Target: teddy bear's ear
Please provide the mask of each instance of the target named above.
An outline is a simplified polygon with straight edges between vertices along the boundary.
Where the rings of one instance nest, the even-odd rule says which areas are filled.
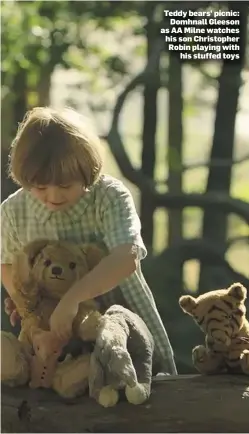
[[[183,311],[188,314],[191,315],[192,315],[193,311],[197,304],[197,302],[195,298],[189,295],[183,295],[185,296],[181,296],[179,300],[179,304]]]
[[[107,253],[104,249],[99,246],[95,244],[85,244],[81,246],[81,249],[86,256],[87,263],[90,271],[91,270],[108,254]]]
[[[12,266],[13,272],[13,280],[21,286],[29,281],[30,276],[30,272],[33,266],[34,261],[37,256],[45,247],[49,241],[44,239],[40,239],[29,243],[15,255]]]
[[[245,287],[240,283],[233,283],[228,289],[228,294],[236,299],[240,301],[245,301],[247,297],[247,291]]]

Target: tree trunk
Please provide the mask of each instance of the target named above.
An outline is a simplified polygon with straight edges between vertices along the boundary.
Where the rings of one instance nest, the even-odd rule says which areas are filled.
[[[142,172],[148,177],[153,180],[154,176],[156,153],[156,138],[157,116],[157,96],[159,80],[156,79],[156,74],[153,79],[154,80],[146,81],[144,91],[144,101],[143,130],[142,141],[143,145],[142,150]],[[153,220],[153,216],[155,208],[146,194],[141,193],[141,202],[140,213],[142,228],[142,236],[148,251],[152,251],[153,247],[153,235],[154,229]],[[153,23],[153,16],[155,7],[153,3],[147,5],[147,17],[148,21],[147,26],[147,59],[151,56],[155,41],[155,29]],[[158,61],[155,67],[155,74],[159,73],[159,55],[158,57]]]
[[[44,70],[40,77],[37,88],[38,98],[38,105],[41,106],[49,106],[50,102],[50,98],[51,80],[53,72],[53,71],[54,70],[49,67],[48,68]]]
[[[178,55],[169,51],[169,73],[168,89],[169,103],[168,108],[169,112],[168,121],[168,168],[168,191],[172,194],[180,194],[182,191],[182,158],[183,136],[183,130],[182,111],[183,113],[182,64]],[[168,246],[170,246],[182,239],[183,231],[182,210],[168,210]]]
[[[27,70],[23,69],[19,69],[13,80],[13,87],[12,89],[14,97],[13,108],[13,137],[15,136],[17,127],[18,127],[18,123],[22,121],[24,116],[28,109],[27,102]]]
[[[53,432],[68,433],[90,432],[95,433],[120,433],[124,432],[143,433],[187,432],[191,433],[218,432],[248,432],[249,426],[249,418],[248,414],[249,404],[249,381],[247,376],[204,376],[195,375],[191,376],[170,376],[165,380],[154,383],[150,400],[143,405],[135,406],[122,401],[113,408],[105,409],[86,397],[78,399],[72,402],[64,402],[52,393],[18,388],[14,390],[2,386],[2,433],[36,432],[49,433]]]
[[[236,118],[239,94],[239,90],[241,85],[241,73],[243,66],[243,61],[245,53],[247,25],[247,8],[246,4],[241,3],[239,8],[236,3],[231,3],[232,10],[239,9],[240,13],[241,32],[240,33],[241,61],[224,61],[219,81],[219,93],[216,111],[215,128],[211,153],[211,163],[215,160],[224,160],[224,166],[211,165],[209,172],[206,192],[212,192],[229,194],[231,183],[232,161],[233,157],[234,145],[235,124]],[[223,247],[225,255],[225,245],[227,234],[227,216],[219,214],[211,210],[207,210],[204,215],[203,228],[203,238],[218,244],[219,248]],[[199,284],[199,288],[205,291],[211,289],[210,282],[211,273],[216,271],[206,266],[201,269]],[[222,285],[217,276],[217,287]]]

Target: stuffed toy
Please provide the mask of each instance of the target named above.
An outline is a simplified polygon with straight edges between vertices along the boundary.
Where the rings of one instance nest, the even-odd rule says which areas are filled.
[[[235,373],[241,373],[249,375],[249,323],[246,317],[246,309],[245,302],[247,295],[247,290],[241,283],[234,283],[227,289],[214,290],[201,295],[197,298],[187,295],[180,297],[179,302],[180,306],[184,312],[191,316],[206,335],[205,341],[205,345],[198,345],[192,351],[192,358],[195,368],[202,374]]]
[[[112,305],[105,313],[100,320],[94,349],[91,355],[89,379],[89,391],[90,397],[94,398],[99,404],[105,407],[115,406],[118,401],[120,389],[125,389],[125,394],[128,401],[133,404],[141,404],[149,398],[151,392],[152,370],[152,361],[154,349],[154,343],[153,338],[145,323],[138,315],[119,305]]]
[[[82,353],[75,358],[68,354],[64,361],[58,362],[60,356],[67,343],[59,341],[49,329],[49,318],[60,300],[74,282],[82,277],[99,263],[105,255],[104,250],[98,246],[93,244],[78,245],[66,242],[42,240],[38,240],[30,243],[15,256],[12,266],[13,272],[13,285],[15,289],[12,297],[21,318],[21,329],[18,339],[10,333],[2,332],[1,340],[2,358],[1,381],[12,386],[26,384],[28,380],[30,387],[51,387],[63,397],[73,397],[84,392],[88,386],[88,378],[90,358],[90,350],[84,354],[83,347],[83,342],[95,341],[98,323],[101,316],[96,301],[92,300],[80,304],[77,315],[73,322],[72,337],[82,342]]]

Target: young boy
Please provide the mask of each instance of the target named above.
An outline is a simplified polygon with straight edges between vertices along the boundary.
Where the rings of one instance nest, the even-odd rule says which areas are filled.
[[[160,364],[160,369],[171,374],[176,374],[176,370],[171,345],[156,307],[153,296],[141,272],[140,263],[147,253],[140,234],[140,223],[131,194],[121,181],[109,176],[101,175],[102,161],[99,151],[99,142],[97,138],[77,113],[71,110],[57,111],[47,107],[33,109],[26,115],[11,146],[9,172],[11,177],[21,188],[5,200],[1,205],[2,237],[2,282],[10,297],[13,290],[11,280],[11,267],[13,255],[16,251],[29,242],[41,238],[69,240],[77,243],[95,241],[104,242],[110,252],[89,274],[73,285],[59,303],[51,318],[51,329],[61,338],[67,338],[70,334],[72,323],[80,302],[99,296],[106,307],[115,303],[123,304],[139,314],[147,324],[155,338],[155,352]]]

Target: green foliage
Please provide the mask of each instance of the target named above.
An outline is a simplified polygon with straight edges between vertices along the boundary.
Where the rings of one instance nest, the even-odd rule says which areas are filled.
[[[28,86],[35,88],[39,80],[40,76],[45,70],[52,71],[56,64],[60,64],[64,66],[68,66],[64,59],[64,54],[72,44],[79,44],[78,29],[80,20],[70,12],[69,2],[20,2],[6,1],[2,3],[2,54],[3,60],[2,64],[3,80],[3,85],[11,86],[13,76],[23,69],[28,72]]]
[[[138,11],[135,11],[134,2],[121,2],[91,2],[65,1],[61,2],[55,1],[50,2],[42,1],[37,1],[33,2],[27,1],[18,2],[14,1],[2,1],[2,8],[2,69],[3,73],[10,75],[16,73],[18,69],[29,69],[37,66],[41,67],[49,63],[54,66],[61,63],[64,67],[69,65],[64,56],[70,46],[75,46],[87,50],[87,39],[84,30],[84,25],[88,25],[94,22],[94,27],[98,28],[114,30],[121,26],[125,23],[126,27],[130,25],[129,19],[134,21]],[[96,54],[100,54],[100,48],[99,46]],[[114,69],[118,68],[115,63]]]
[[[12,91],[15,82],[22,83],[19,87],[23,93],[27,103],[26,107],[37,105],[39,101],[39,88],[44,92],[44,86],[40,84],[47,81],[46,91],[49,92],[50,79],[55,67],[60,66],[64,68],[76,68],[86,74],[89,89],[93,92],[97,82],[112,80],[116,85],[128,73],[133,55],[124,54],[120,49],[123,39],[128,38],[136,30],[141,28],[141,20],[139,16],[143,7],[143,2],[114,2],[102,1],[98,2],[54,1],[49,2],[39,0],[34,2],[26,1],[2,1],[2,84],[3,90],[2,97],[6,97],[10,93],[12,99],[16,97]],[[109,33],[117,35],[116,48],[112,42],[108,45]],[[103,34],[106,35],[107,43],[103,43]],[[132,48],[137,50],[139,43]],[[98,83],[97,92],[101,90]],[[97,70],[98,74],[93,73]]]

